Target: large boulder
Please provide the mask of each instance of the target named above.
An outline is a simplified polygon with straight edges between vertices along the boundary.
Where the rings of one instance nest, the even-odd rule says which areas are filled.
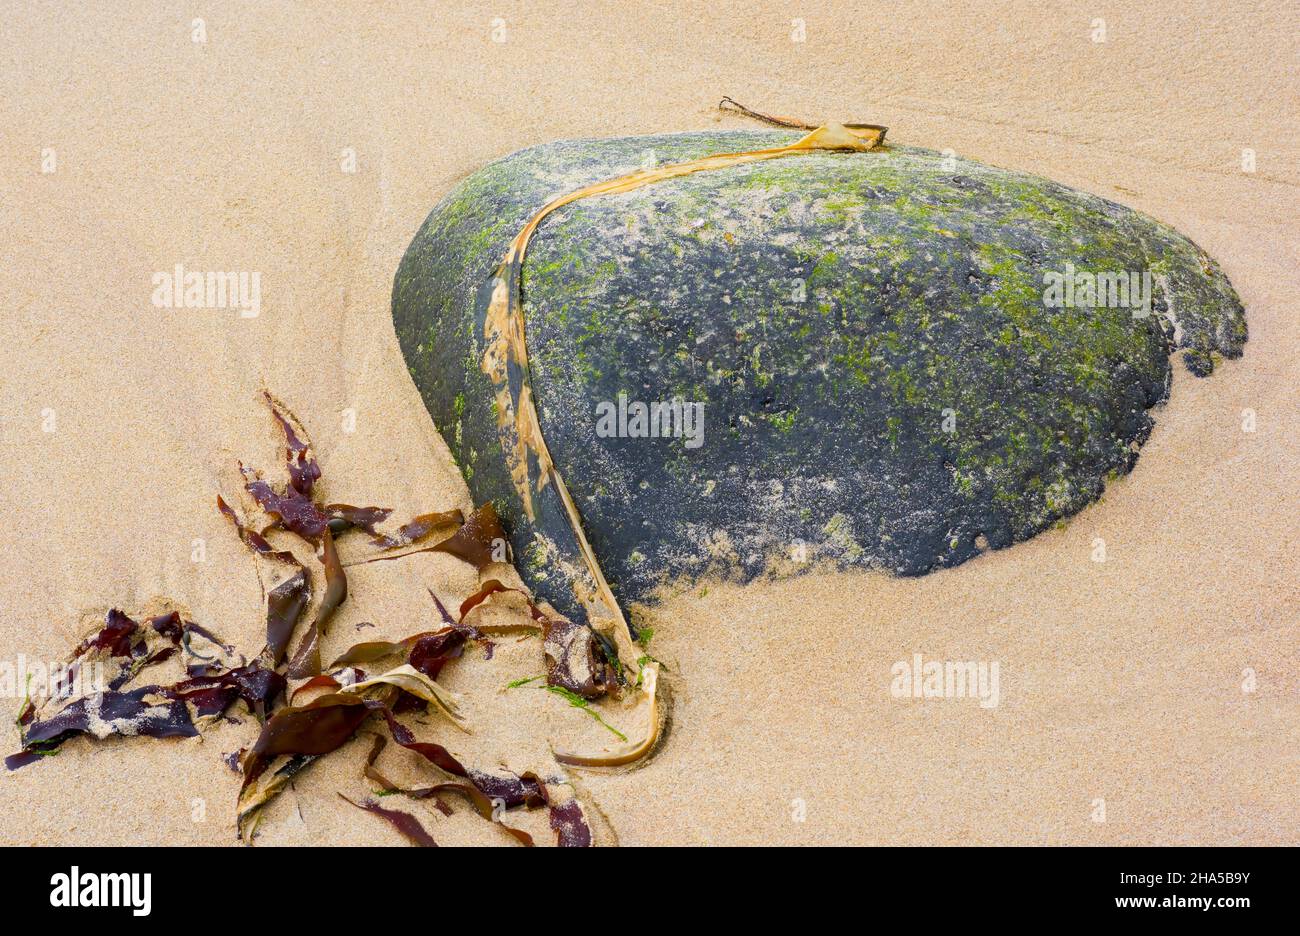
[[[1196,375],[1208,375],[1217,356],[1239,357],[1247,334],[1241,304],[1216,262],[1176,231],[1126,207],[1046,180],[907,146],[867,152],[818,152],[704,172],[576,202],[545,218],[528,249],[520,276],[531,378],[544,438],[583,519],[588,539],[619,601],[645,600],[664,580],[716,572],[747,577],[765,568],[825,560],[915,575],[1026,539],[1098,498],[1109,475],[1130,471],[1153,423],[1149,410],[1167,396],[1175,348]],[[573,608],[568,563],[552,547],[562,515],[524,516],[502,449],[493,388],[483,370],[482,289],[521,227],[552,197],[643,167],[790,143],[799,133],[729,131],[551,143],[519,151],[474,173],[443,199],[421,227],[397,271],[393,299],[395,329],[412,376],[477,500],[494,500],[508,525],[524,579],[561,610]],[[668,438],[642,434],[638,404],[666,403]]]

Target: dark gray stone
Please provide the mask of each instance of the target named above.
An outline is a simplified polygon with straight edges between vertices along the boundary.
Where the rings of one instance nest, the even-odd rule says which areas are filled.
[[[1108,476],[1130,470],[1153,424],[1148,410],[1165,399],[1175,347],[1195,374],[1209,374],[1217,356],[1239,357],[1247,334],[1241,304],[1218,265],[1178,232],[1118,204],[1041,179],[905,146],[868,153],[823,152],[700,173],[622,194],[582,200],[546,218],[530,245],[521,275],[531,368],[543,433],[615,594],[624,602],[645,599],[662,581],[714,572],[745,577],[792,556],[918,574],[1026,539],[1097,499]],[[395,279],[392,316],[409,370],[478,501],[493,500],[506,519],[525,580],[562,610],[571,604],[563,564],[543,546],[562,517],[544,512],[535,526],[523,517],[503,459],[490,384],[480,368],[483,333],[475,302],[514,234],[550,198],[639,168],[649,152],[662,164],[791,142],[801,134],[767,131],[702,133],[554,143],[520,151],[471,175],[434,209],[407,251]],[[596,406],[631,400],[704,402],[703,445],[689,449],[683,439],[598,437]],[[1045,302],[1045,273],[1153,273],[1150,315],[1126,307],[1054,307]]]

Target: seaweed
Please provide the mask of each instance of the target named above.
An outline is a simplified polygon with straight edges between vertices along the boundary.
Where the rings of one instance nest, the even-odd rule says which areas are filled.
[[[407,663],[431,679],[436,679],[447,662],[462,656],[465,642],[471,639],[484,645],[486,659],[490,659],[493,647],[492,641],[477,629],[453,618],[434,593],[429,589],[429,594],[440,612],[445,626],[439,630],[421,632],[396,641],[375,641],[359,643],[348,649],[331,664],[331,669],[361,663],[372,663],[390,656],[404,655]]]
[[[438,847],[436,843],[423,826],[412,814],[385,808],[370,800],[357,803],[340,792],[339,797],[356,807],[382,817],[414,845],[425,847]]]
[[[746,117],[772,126],[810,131],[819,130],[819,125],[796,118],[767,114],[756,111],[736,101],[728,96],[724,96],[718,104],[718,109],[724,111],[733,111]],[[879,124],[849,123],[844,126],[856,135],[870,142],[872,149],[883,144],[888,128]]]
[[[286,460],[290,474],[290,485],[296,491],[306,497],[310,497],[314,483],[321,478],[321,472],[310,442],[300,423],[286,407],[268,391],[263,390],[263,395],[274,416],[282,427],[286,441]]]
[[[286,681],[283,675],[267,668],[257,660],[241,667],[214,675],[196,676],[158,691],[164,697],[190,703],[199,717],[222,715],[236,699],[242,700],[253,713],[261,719],[269,709],[273,701],[286,689]]]
[[[581,803],[575,796],[562,804],[549,806],[549,823],[557,838],[557,845],[561,847],[589,847],[594,844],[592,832],[587,822]]]
[[[245,489],[258,505],[271,517],[273,522],[268,529],[279,526],[312,542],[317,542],[329,526],[331,518],[315,504],[311,498],[290,485],[281,493],[276,491],[271,484],[254,471],[241,463],[239,467],[245,479]]]
[[[420,541],[433,533],[450,525],[463,525],[464,521],[463,513],[457,509],[447,511],[433,512],[417,516],[407,523],[402,525],[395,535],[387,535],[375,534],[373,540],[376,545],[385,550],[404,547]]]
[[[610,661],[618,658],[600,639],[600,635],[590,625],[573,623],[564,618],[543,618],[542,630],[544,654],[547,667],[548,688],[574,693],[585,700],[601,697],[618,683],[620,676]]]
[[[326,588],[316,615],[289,666],[289,674],[295,678],[311,677],[320,674],[320,640],[326,631],[327,624],[342,603],[346,600],[348,591],[346,575],[337,555],[332,532],[327,526],[323,535],[321,560],[326,578]]]
[[[508,540],[495,508],[489,501],[483,505],[448,538],[433,545],[392,555],[387,554],[371,557],[354,564],[397,559],[423,552],[443,552],[456,557],[480,569],[493,562],[508,561]],[[429,532],[435,531],[441,527],[432,527]]]
[[[257,660],[247,664],[211,632],[183,619],[176,610],[138,622],[116,608],[106,613],[104,625],[82,641],[75,649],[55,693],[40,707],[26,699],[18,719],[23,750],[5,759],[10,771],[52,754],[72,737],[89,736],[101,740],[111,736],[192,737],[199,733],[198,722],[222,716],[237,699],[260,717],[285,687],[284,678]],[[187,678],[171,685],[124,688],[143,671],[178,654],[185,654]],[[89,670],[103,672],[102,683],[84,684]],[[210,645],[210,654],[195,648],[195,637]],[[41,707],[53,707],[49,717],[38,717]]]
[[[555,750],[554,757],[557,762],[571,766],[588,767],[615,767],[627,765],[647,756],[658,742],[663,714],[661,710],[657,683],[659,671],[658,665],[651,664],[641,668],[636,685],[641,703],[646,710],[647,732],[641,740],[629,744],[618,750],[594,754],[585,754],[571,751]]]
[[[380,534],[375,528],[392,514],[391,509],[371,506],[361,507],[340,503],[320,505],[312,497],[315,485],[321,478],[322,473],[305,429],[289,409],[268,391],[263,391],[263,397],[282,430],[285,438],[285,459],[290,480],[281,492],[258,473],[240,464],[240,470],[245,480],[245,490],[272,520],[271,527],[281,527],[314,544],[321,542],[327,534],[339,535],[353,529],[363,529],[382,550],[415,543],[447,525],[461,522],[462,515],[459,510],[435,512],[420,515],[400,527],[395,535]]]
[[[533,620],[539,623],[542,634],[548,685],[569,691],[588,699],[600,698],[620,683],[617,651],[589,624],[577,624],[557,615],[547,614],[522,590],[505,586],[498,580],[492,579],[485,582],[479,590],[463,602],[460,608],[461,620],[495,593],[513,593],[523,595]]]
[[[338,692],[320,696],[303,705],[283,707],[269,719],[243,760],[245,788],[258,779],[272,759],[281,755],[320,755],[330,753],[347,741],[375,707],[381,706],[390,701],[394,690],[388,698],[368,700]]]
[[[248,752],[244,757],[245,781],[239,793],[236,816],[236,830],[239,837],[251,842],[264,806],[287,786],[296,775],[315,761],[318,755],[293,755],[269,774],[262,774],[250,781],[247,775]]]
[[[458,609],[462,622],[472,609],[473,610],[493,595],[499,593],[513,593],[523,595],[528,601],[530,614],[535,621],[544,616],[540,609],[532,603],[530,598],[520,589],[507,587],[497,579],[489,579],[483,583],[478,591],[464,600]]]
[[[590,705],[589,701],[579,694],[571,690],[560,686],[548,684],[529,688],[537,688],[553,693],[568,701],[571,706],[586,713],[614,735],[621,741],[626,743],[628,739],[626,735],[606,722],[602,716],[594,709]],[[507,684],[507,688],[519,688],[544,677],[538,676],[533,676],[513,681]]]
[[[360,528],[374,536],[378,535],[375,530],[376,526],[393,513],[390,508],[364,507],[357,507],[345,504],[330,504],[323,508],[329,519],[327,525],[336,536],[351,529]]]
[[[426,636],[433,636],[433,632],[425,632],[395,642],[381,641],[363,642],[350,647],[330,664],[330,670],[362,663],[371,663],[401,653],[408,652],[415,641]]]
[[[448,539],[434,546],[433,550],[447,553],[480,569],[493,562],[509,560],[504,547],[508,540],[495,508],[490,502],[484,504]]]
[[[267,592],[266,643],[264,654],[274,667],[282,661],[297,622],[311,598],[310,579],[306,569],[290,551],[276,551],[262,535],[248,528],[219,494],[217,500],[218,510],[231,521],[243,542],[256,554],[294,568],[295,572]]]
[[[345,693],[358,693],[370,688],[384,685],[396,687],[409,695],[431,704],[461,730],[467,731],[461,711],[459,695],[439,685],[436,681],[417,670],[408,663],[377,676],[369,678],[340,690]]]
[[[545,795],[540,780],[527,774],[521,775],[506,771],[493,773],[465,766],[443,746],[435,743],[418,741],[410,729],[400,723],[388,708],[380,709],[394,741],[401,746],[418,754],[446,773],[465,779],[491,801],[499,801],[504,809],[522,806],[536,807],[545,804]]]
[[[452,809],[441,799],[440,794],[457,794],[470,803],[481,817],[496,824],[522,844],[531,848],[534,843],[530,834],[507,825],[499,819],[493,801],[470,782],[444,781],[427,787],[413,788],[402,788],[385,777],[374,765],[387,743],[387,738],[377,733],[363,768],[364,776],[380,784],[381,788],[377,795],[401,795],[415,799],[432,799],[436,808],[445,815],[452,815]]]
[[[628,740],[626,735],[606,722],[603,718],[595,709],[591,708],[589,701],[578,693],[564,687],[555,685],[547,685],[542,688],[565,699],[573,707],[585,712],[625,744]]]
[[[490,580],[453,615],[430,588],[441,626],[395,641],[371,641],[348,648],[324,674],[320,665],[320,645],[329,623],[348,596],[348,581],[335,539],[353,529],[365,531],[382,554],[362,561],[400,557],[387,553],[417,544],[456,523],[456,530],[438,543],[405,552],[443,551],[481,570],[508,557],[505,532],[492,504],[484,504],[467,519],[457,510],[423,513],[388,535],[375,529],[391,515],[389,508],[317,504],[313,496],[323,475],[304,427],[269,391],[263,395],[284,434],[288,482],[281,490],[240,464],[247,491],[273,522],[255,530],[219,495],[217,507],[255,558],[283,570],[266,591],[265,645],[251,663],[211,631],[172,611],[138,621],[116,608],[107,612],[103,625],[77,644],[59,692],[39,705],[26,697],[16,718],[23,749],[5,760],[11,770],[57,754],[64,741],[77,736],[194,737],[240,700],[263,724],[254,744],[222,759],[243,774],[236,813],[236,833],[251,841],[263,807],[318,758],[345,745],[372,714],[381,714],[394,741],[450,777],[417,789],[398,789],[373,766],[386,739],[379,735],[366,762],[366,775],[385,787],[377,795],[399,794],[431,801],[441,813],[452,813],[442,795],[457,795],[523,845],[534,845],[531,836],[500,821],[502,810],[551,806],[546,782],[535,774],[469,766],[439,743],[420,741],[396,716],[407,708],[433,709],[466,731],[460,697],[436,682],[447,663],[463,656],[467,642],[479,643],[489,659],[495,644],[465,617],[494,593],[511,590],[524,596],[531,624],[556,646],[547,650],[549,687],[600,720],[580,692],[591,692],[616,671],[583,634],[590,629],[554,619],[525,593]],[[315,617],[288,664],[284,661],[297,624],[312,599],[312,575],[292,551],[275,547],[265,535],[274,528],[288,531],[316,547],[325,586]],[[350,803],[385,819],[416,845],[434,845],[433,839],[412,815],[344,797]],[[170,685],[131,685],[143,671],[179,655],[186,677]],[[550,819],[563,844],[583,844],[567,808]],[[88,693],[77,679],[93,666],[103,670],[103,685]],[[397,665],[371,676],[356,666],[396,657]],[[305,678],[277,711],[274,704],[287,693],[287,677]],[[296,696],[308,689],[327,690],[299,705]],[[585,661],[576,670],[569,659]]]
[[[147,686],[134,690],[105,692],[74,700],[50,718],[34,722],[23,735],[24,749],[30,751],[39,746],[43,754],[76,735],[88,734],[100,739],[113,735],[143,735],[156,738],[175,737],[191,737],[198,734],[189,711],[182,701],[159,699],[158,687]]]
[[[353,667],[340,669],[333,673],[322,674],[311,678],[295,688],[289,698],[290,704],[299,693],[308,690],[318,688],[326,688],[337,689],[352,685],[365,678],[365,672]],[[340,680],[340,675],[347,678]]]
[[[464,632],[456,629],[450,629],[433,634],[420,637],[411,647],[408,659],[411,666],[432,679],[436,679],[445,665],[452,660],[462,656],[466,636]]]
[[[377,713],[383,716],[394,741],[450,775],[464,779],[468,784],[440,784],[423,791],[402,791],[372,768],[382,746],[373,743],[366,773],[390,791],[421,797],[456,791],[471,801],[480,813],[494,819],[496,808],[537,807],[546,803],[542,782],[530,775],[518,775],[508,771],[492,772],[467,767],[441,744],[418,741],[411,730],[397,720],[392,708],[399,686],[387,683],[378,696],[365,697],[360,694],[379,685],[378,680],[369,685],[358,684],[349,691],[322,696],[305,705],[282,709],[269,721],[243,761],[244,776],[237,823],[241,834],[251,836],[255,823],[244,827],[288,783],[284,772],[297,773],[317,757],[333,752],[353,737],[369,715]],[[271,783],[258,784],[272,762],[282,756],[289,759],[271,775]]]

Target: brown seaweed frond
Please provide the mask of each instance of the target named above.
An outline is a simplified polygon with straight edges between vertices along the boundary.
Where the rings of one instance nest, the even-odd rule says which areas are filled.
[[[821,125],[811,123],[795,118],[765,114],[741,104],[728,96],[724,96],[717,106],[720,110],[737,113],[745,117],[774,126],[793,129],[817,130]],[[871,140],[874,148],[883,144],[888,128],[877,124],[847,122],[842,125],[856,135]]]
[[[751,109],[728,96],[724,96],[718,104],[720,110],[737,112],[746,117],[775,126],[795,129],[814,130],[817,126],[794,118],[769,115]]]

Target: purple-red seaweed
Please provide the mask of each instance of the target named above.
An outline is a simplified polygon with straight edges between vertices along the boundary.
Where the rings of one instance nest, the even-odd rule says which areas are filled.
[[[322,471],[304,427],[283,403],[266,391],[264,398],[283,433],[288,480],[281,489],[241,464],[246,491],[271,522],[256,530],[219,495],[216,506],[257,559],[278,571],[266,591],[265,646],[250,663],[216,634],[172,611],[137,621],[118,609],[109,610],[102,626],[79,643],[69,660],[66,679],[49,699],[25,701],[17,717],[23,748],[5,761],[11,771],[55,753],[74,736],[193,737],[240,701],[263,723],[256,741],[225,759],[243,773],[236,824],[239,835],[251,839],[261,809],[317,758],[344,746],[372,715],[380,715],[392,739],[444,775],[428,786],[402,789],[389,782],[374,765],[388,739],[377,735],[363,770],[388,793],[429,800],[443,815],[452,812],[444,796],[458,796],[520,843],[532,846],[532,836],[501,821],[502,811],[547,807],[560,846],[589,845],[593,839],[576,797],[558,804],[547,786],[563,782],[500,768],[488,770],[469,765],[442,744],[419,740],[398,714],[432,707],[460,727],[459,698],[436,682],[446,665],[463,656],[467,643],[478,643],[490,659],[494,642],[465,618],[498,592],[516,592],[526,601],[532,626],[543,634],[549,682],[559,690],[594,698],[618,686],[620,668],[596,633],[539,608],[527,593],[490,579],[452,615],[430,588],[440,625],[399,640],[354,644],[322,672],[320,650],[329,622],[348,596],[348,582],[335,540],[353,530],[365,531],[377,553],[358,562],[394,559],[417,552],[440,551],[480,569],[509,559],[505,532],[490,502],[466,519],[458,509],[420,514],[389,535],[376,530],[393,513],[389,508],[316,503]],[[274,529],[295,535],[315,549],[323,571],[324,589],[313,620],[288,664],[285,658],[298,623],[312,600],[312,574],[291,550],[275,547],[266,537]],[[435,841],[413,815],[338,794],[353,805],[383,818],[414,844],[432,846]],[[186,677],[169,685],[131,685],[143,672],[180,654]],[[356,666],[391,659],[396,664],[370,677]],[[286,694],[287,677],[305,678],[278,710],[274,706]],[[87,688],[82,678],[93,670],[104,683]],[[326,690],[300,705],[295,697],[307,690]],[[454,525],[454,531],[430,546],[421,543]]]

